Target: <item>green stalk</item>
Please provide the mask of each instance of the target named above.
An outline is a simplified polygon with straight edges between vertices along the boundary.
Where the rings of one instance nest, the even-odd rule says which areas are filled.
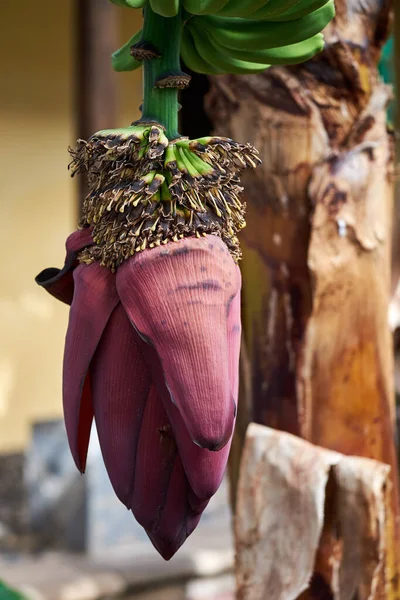
[[[168,139],[174,139],[180,136],[178,129],[178,114],[179,108],[177,88],[154,88],[157,79],[172,72],[180,72],[180,51],[183,23],[181,13],[175,17],[165,18],[160,16],[152,11],[148,2],[144,10],[144,23],[142,41],[151,43],[157,50],[162,57],[143,61],[143,79],[144,83],[143,94],[142,121],[156,121],[165,127]]]

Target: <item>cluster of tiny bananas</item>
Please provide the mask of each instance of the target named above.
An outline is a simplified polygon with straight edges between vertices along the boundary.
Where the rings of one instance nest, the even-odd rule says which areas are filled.
[[[117,4],[133,8],[141,8],[149,1],[152,10],[162,16],[169,17],[176,15],[180,9],[184,9],[184,24],[181,47],[181,56],[186,66],[196,72],[207,74],[238,73],[256,73],[264,70],[273,65],[299,63],[308,60],[323,49],[324,39],[321,32],[335,15],[334,0],[111,0]],[[134,70],[141,65],[134,47],[146,44],[142,37],[142,32],[138,32],[119,50],[113,54],[113,68],[118,71]]]
[[[240,173],[247,167],[255,167],[261,162],[255,149],[250,144],[239,144],[228,138],[208,137],[192,140],[183,137],[169,142],[161,125],[155,123],[134,125],[126,129],[107,130],[96,133],[86,142],[80,139],[76,148],[70,151],[73,160],[70,164],[71,173],[87,172],[89,191],[84,203],[81,227],[92,226],[94,245],[81,252],[80,261],[88,264],[96,260],[113,271],[125,260],[137,252],[186,237],[212,234],[220,236],[226,244],[235,260],[241,258],[237,234],[245,225],[244,206],[239,197],[242,191],[239,180]]]

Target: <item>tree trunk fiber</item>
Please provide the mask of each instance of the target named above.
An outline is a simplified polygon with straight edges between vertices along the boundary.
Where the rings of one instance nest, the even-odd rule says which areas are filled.
[[[337,17],[326,32],[327,50],[308,63],[290,68],[272,68],[262,75],[214,77],[207,105],[216,133],[252,143],[259,149],[263,165],[244,179],[248,224],[242,235],[243,319],[247,378],[242,375],[243,396],[231,466],[233,491],[237,483],[238,463],[246,425],[250,420],[299,435],[310,442],[346,454],[372,458],[390,465],[392,485],[387,516],[385,575],[377,598],[400,598],[400,552],[399,509],[395,442],[392,340],[387,318],[391,284],[391,246],[393,203],[393,142],[386,130],[386,105],[391,92],[378,78],[377,61],[390,27],[390,1],[336,0]],[[315,570],[315,586],[301,598],[329,598],[330,569],[327,547],[333,544],[330,532],[326,532]]]

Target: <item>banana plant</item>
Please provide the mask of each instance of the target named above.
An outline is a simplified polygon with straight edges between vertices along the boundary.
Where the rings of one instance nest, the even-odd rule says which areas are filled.
[[[144,10],[144,27],[112,56],[116,71],[132,70],[144,65],[142,118],[127,128],[95,132],[88,141],[80,141],[72,151],[71,174],[86,173],[89,191],[85,200],[80,228],[68,238],[65,264],[62,269],[45,269],[35,280],[53,296],[71,306],[64,357],[63,386],[64,415],[71,452],[79,471],[84,471],[92,421],[96,423],[105,464],[116,494],[142,525],[156,549],[166,559],[170,559],[196,527],[205,508],[222,481],[229,454],[237,412],[240,335],[240,252],[238,233],[245,225],[240,178],[243,171],[261,163],[256,149],[249,144],[240,144],[227,137],[207,137],[191,140],[181,135],[178,128],[178,91],[190,84],[190,77],[181,70],[181,58],[193,71],[210,74],[263,72],[270,64],[290,64],[310,58],[324,46],[321,32],[334,15],[333,0],[113,0],[121,7]]]

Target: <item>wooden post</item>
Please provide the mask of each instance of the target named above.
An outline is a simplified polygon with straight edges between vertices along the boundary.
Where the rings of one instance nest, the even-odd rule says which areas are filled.
[[[88,139],[90,135],[99,130],[115,126],[116,118],[116,80],[111,64],[111,54],[118,47],[117,32],[117,14],[114,6],[107,0],[76,0],[76,112],[76,132],[78,138]],[[86,193],[86,181],[84,177],[79,177],[79,206],[81,206]]]

